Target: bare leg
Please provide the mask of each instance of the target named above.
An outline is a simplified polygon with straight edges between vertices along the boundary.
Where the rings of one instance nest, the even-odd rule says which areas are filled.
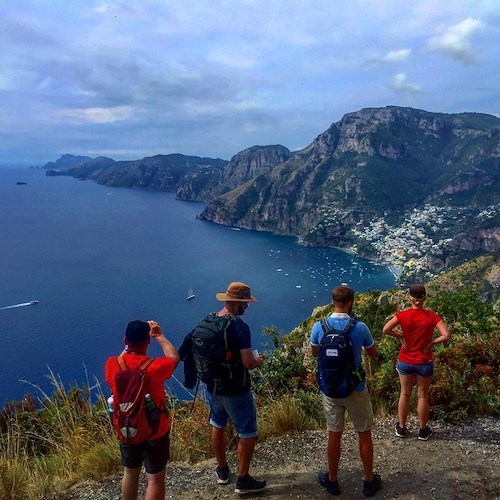
[[[341,452],[341,442],[342,432],[329,431],[328,434],[327,453],[329,478],[332,482],[337,480],[338,469]]]
[[[165,470],[154,474],[147,474],[147,479],[146,500],[164,500],[165,496]]]
[[[431,381],[432,381],[432,376],[426,377],[422,377],[417,375],[417,382],[418,398],[417,411],[419,420],[419,424],[422,429],[426,427],[428,423],[429,413],[429,408],[428,393]]]
[[[227,463],[226,458],[226,450],[225,433],[225,429],[220,429],[216,427],[212,426],[212,430],[211,435],[212,446],[217,462],[220,467],[224,467]]]
[[[255,445],[256,441],[256,437],[252,438],[239,438],[238,447],[238,476],[245,476],[249,471],[250,462],[253,455]]]
[[[373,481],[373,444],[371,431],[361,432],[358,433],[359,439],[359,451],[362,462],[363,463],[365,480],[369,481]]]
[[[124,473],[122,481],[122,496],[123,500],[137,500],[138,490],[139,478],[141,467],[133,469],[132,468],[124,467]]]
[[[412,375],[405,375],[399,374],[401,389],[399,401],[398,406],[398,411],[399,425],[404,428],[407,420],[410,408],[410,401],[415,377]]]

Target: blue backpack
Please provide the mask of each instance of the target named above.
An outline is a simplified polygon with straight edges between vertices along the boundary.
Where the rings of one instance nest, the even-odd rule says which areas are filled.
[[[351,339],[351,331],[357,321],[351,317],[342,331],[331,327],[326,319],[321,320],[320,324],[324,332],[324,335],[319,347],[317,359],[318,367],[316,376],[317,382],[320,388],[325,395],[333,398],[343,398],[348,396],[356,387],[361,382],[365,379],[365,373],[362,367],[355,364],[354,355]]]

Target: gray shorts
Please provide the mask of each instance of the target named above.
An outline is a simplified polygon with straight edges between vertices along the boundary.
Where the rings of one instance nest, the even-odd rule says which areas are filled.
[[[343,432],[345,424],[345,413],[348,413],[354,427],[357,432],[365,432],[371,430],[373,423],[373,413],[370,395],[366,388],[362,391],[353,391],[350,395],[345,398],[331,398],[322,394],[323,405],[326,418],[328,432]]]

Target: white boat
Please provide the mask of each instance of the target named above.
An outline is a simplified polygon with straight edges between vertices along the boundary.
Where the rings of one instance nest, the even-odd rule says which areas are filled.
[[[29,303],[29,305],[33,305],[38,303],[40,301],[36,300],[31,300]]]
[[[187,300],[191,300],[191,299],[195,298],[195,295],[193,290],[192,288],[188,290],[187,299]]]

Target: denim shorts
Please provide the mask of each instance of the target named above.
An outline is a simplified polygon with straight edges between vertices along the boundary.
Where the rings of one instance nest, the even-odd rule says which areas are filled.
[[[240,438],[252,438],[257,436],[257,421],[256,408],[252,392],[249,391],[245,393],[236,395],[213,395],[209,393],[207,395],[208,402],[211,408],[210,419],[210,424],[215,427],[221,429],[225,429],[230,417],[237,431]]]
[[[152,441],[147,441],[132,445],[120,444],[121,456],[121,461],[122,465],[128,468],[135,469],[141,467],[143,462],[147,473],[151,474],[155,474],[164,470],[169,458],[169,433],[167,432],[164,436]]]
[[[402,362],[397,359],[396,369],[399,374],[404,375],[417,375],[423,377],[429,377],[433,375],[434,371],[434,363],[431,361],[425,363],[419,364],[410,364]]]

